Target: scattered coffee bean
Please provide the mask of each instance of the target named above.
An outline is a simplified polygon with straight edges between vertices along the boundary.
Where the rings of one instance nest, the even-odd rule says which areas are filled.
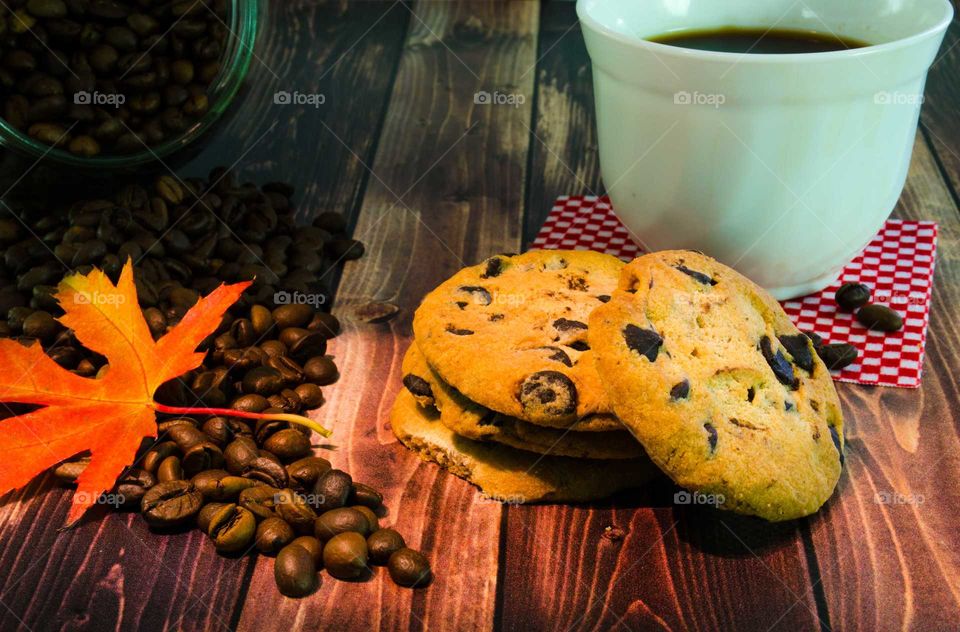
[[[839,307],[847,311],[853,311],[867,304],[871,297],[871,291],[869,287],[861,283],[848,282],[843,284],[835,293],[835,299]]]
[[[848,366],[856,361],[858,356],[858,350],[853,345],[842,343],[836,344],[826,344],[817,348],[817,352],[821,359],[829,370],[839,370]]]
[[[403,548],[394,552],[389,558],[387,566],[391,577],[396,584],[407,587],[423,587],[431,581],[431,571],[429,563],[422,554],[409,548]]]
[[[310,593],[315,589],[317,582],[317,566],[312,555],[303,546],[290,544],[284,547],[278,553],[274,563],[274,577],[279,590],[284,595],[290,597],[301,597]]]
[[[289,544],[299,546],[308,551],[313,559],[318,568],[322,566],[323,560],[323,543],[313,536],[300,536],[293,539]]]
[[[208,534],[214,542],[216,549],[220,552],[232,553],[246,550],[254,539],[257,527],[254,515],[248,510],[233,503],[228,503],[210,517],[208,529]]]
[[[190,521],[196,516],[203,504],[203,496],[187,481],[175,480],[157,484],[148,490],[143,497],[141,505],[144,518],[152,526],[161,528],[181,525]]]
[[[898,312],[886,306],[877,304],[870,304],[862,307],[856,312],[856,319],[863,325],[869,329],[887,332],[892,332],[900,330],[903,326],[903,318]]]
[[[368,551],[365,537],[359,533],[353,532],[346,532],[335,535],[324,544],[323,557],[324,568],[334,577],[340,579],[356,579],[362,576],[367,569]]]
[[[381,529],[373,532],[367,539],[368,552],[371,563],[377,565],[386,565],[391,555],[406,546],[404,539],[398,532],[392,529]]]
[[[314,487],[313,494],[316,499],[316,508],[320,513],[345,506],[352,490],[353,483],[350,475],[340,469],[332,469],[320,475]]]
[[[342,507],[327,511],[315,520],[314,527],[314,535],[322,541],[326,541],[341,533],[354,532],[367,536],[370,532],[370,525],[367,517],[362,513],[352,508]]]
[[[269,554],[276,554],[285,546],[293,540],[295,535],[294,531],[286,521],[278,517],[272,517],[264,520],[257,526],[255,540],[257,549],[262,553]]]

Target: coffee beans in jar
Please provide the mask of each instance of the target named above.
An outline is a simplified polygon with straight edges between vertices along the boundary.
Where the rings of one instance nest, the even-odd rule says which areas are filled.
[[[139,3],[99,0],[90,3],[58,0],[33,0],[6,3],[0,13],[0,97],[3,119],[36,141],[63,149],[81,157],[136,153],[179,136],[211,109],[211,86],[221,71],[222,59],[237,37],[228,27],[232,3],[227,0],[193,0],[189,2]]]

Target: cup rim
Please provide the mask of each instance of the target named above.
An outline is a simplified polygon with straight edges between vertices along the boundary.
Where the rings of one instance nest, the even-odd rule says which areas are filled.
[[[920,32],[889,42],[874,44],[858,48],[834,51],[803,53],[767,54],[710,51],[684,48],[656,42],[637,37],[628,37],[606,26],[593,17],[590,12],[590,6],[595,6],[606,0],[577,0],[576,7],[577,16],[581,24],[600,35],[639,50],[648,50],[659,55],[668,55],[680,58],[743,63],[757,63],[761,64],[791,62],[821,62],[872,55],[908,47],[918,42],[946,31],[953,19],[954,9],[950,0],[937,0],[944,11],[939,21]]]

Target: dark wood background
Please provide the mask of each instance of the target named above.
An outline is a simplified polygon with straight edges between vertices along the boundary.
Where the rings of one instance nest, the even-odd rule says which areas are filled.
[[[957,424],[960,335],[960,225],[958,221],[960,29],[955,22],[932,70],[910,176],[896,216],[940,221],[941,229],[923,388],[915,391],[839,384],[848,425],[846,470],[836,494],[819,515],[782,525],[675,506],[667,484],[590,506],[500,506],[399,446],[387,424],[413,311],[423,294],[459,267],[529,243],[557,195],[601,192],[589,64],[572,3],[348,2],[272,2],[244,93],[202,153],[178,170],[181,175],[204,174],[214,165],[236,163],[244,177],[255,181],[292,180],[305,218],[329,209],[344,213],[369,254],[344,268],[334,311],[368,299],[394,301],[404,312],[390,324],[349,328],[333,348],[343,375],[320,414],[335,430],[335,464],[384,488],[391,523],[432,560],[436,581],[418,592],[396,587],[382,572],[362,584],[324,579],[317,593],[300,601],[283,598],[275,591],[270,557],[221,558],[201,533],[155,536],[135,514],[110,514],[60,534],[70,495],[46,476],[8,497],[0,509],[0,629],[42,630],[397,629],[866,630],[947,630],[960,628],[960,441]],[[323,93],[327,101],[320,108],[275,105],[277,90]],[[523,94],[521,107],[476,106],[472,97],[479,89]],[[922,503],[888,505],[876,501],[882,492],[924,498]]]

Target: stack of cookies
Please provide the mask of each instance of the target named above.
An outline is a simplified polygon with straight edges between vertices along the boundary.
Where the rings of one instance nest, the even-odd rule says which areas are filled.
[[[409,448],[479,486],[489,496],[514,502],[590,500],[648,482],[659,468],[683,487],[718,498],[722,507],[779,521],[815,512],[831,494],[841,471],[842,417],[831,377],[806,336],[797,331],[778,304],[761,289],[729,268],[697,253],[673,251],[650,254],[625,265],[614,257],[590,251],[536,251],[514,256],[500,255],[457,273],[425,297],[414,318],[415,339],[403,362],[403,385],[392,414],[393,431]]]

